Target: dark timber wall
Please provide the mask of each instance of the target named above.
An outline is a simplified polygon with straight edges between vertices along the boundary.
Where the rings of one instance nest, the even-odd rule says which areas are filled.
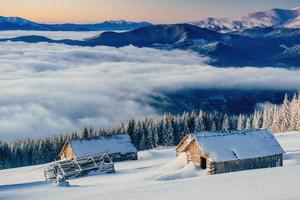
[[[216,174],[230,172],[246,170],[264,168],[274,167],[278,167],[283,165],[283,158],[282,153],[281,155],[277,155],[265,157],[256,158],[250,159],[240,160],[221,162],[212,162],[208,164],[209,172],[211,174]]]
[[[138,159],[137,154],[136,152],[131,152],[129,153],[123,154],[119,153],[109,154],[109,156],[112,160],[113,162],[117,162],[129,160],[136,160]]]

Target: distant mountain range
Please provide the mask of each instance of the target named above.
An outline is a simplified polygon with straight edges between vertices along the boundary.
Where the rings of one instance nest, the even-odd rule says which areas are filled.
[[[0,18],[0,24],[14,24],[18,27],[26,27],[30,30],[42,30],[42,28],[49,28],[46,30],[102,30],[111,29],[115,30],[130,29],[135,29],[130,31],[120,32],[108,31],[83,40],[54,40],[46,37],[34,35],[11,38],[0,39],[0,42],[6,41],[35,43],[39,42],[58,43],[69,45],[86,46],[101,46],[121,47],[131,45],[138,47],[149,47],[168,50],[174,49],[187,50],[193,51],[210,58],[208,62],[212,65],[220,67],[242,67],[246,66],[267,67],[300,68],[300,26],[298,29],[300,8],[290,10],[274,9],[267,11],[253,13],[243,17],[235,18],[213,19],[208,24],[206,19],[194,25],[190,24],[152,25],[146,22],[136,23],[121,21],[110,21],[98,24],[81,25],[71,24],[49,25],[35,23],[19,18]],[[8,26],[0,26],[2,28],[9,27]]]
[[[220,31],[240,31],[245,29],[249,29],[257,27],[263,28],[267,27],[278,28],[300,28],[300,7],[288,10],[290,9],[274,9],[263,11],[251,13],[247,15],[228,18],[208,18],[198,21],[190,23],[196,25],[200,27]]]
[[[271,27],[272,28],[300,28],[300,6],[299,8],[289,9],[278,9],[278,8],[257,12],[255,12],[242,16],[223,18],[208,18],[193,22],[189,23],[190,24],[198,26],[201,28],[205,28],[217,31],[225,32],[242,31],[246,29]],[[131,30],[147,26],[152,25],[151,23],[147,22],[130,22],[122,20],[118,21],[107,21],[99,23],[87,24],[75,24],[71,23],[59,24],[47,24],[34,22],[29,20],[17,17],[4,17],[0,16],[0,30],[28,30],[51,31],[94,31],[117,30]]]
[[[300,67],[300,29],[274,28],[259,28],[247,29],[241,32],[235,33],[222,33],[208,29],[188,24],[174,24],[172,25],[156,25],[148,26],[125,32],[105,32],[90,38],[83,40],[55,40],[40,36],[25,36],[13,38],[0,39],[0,41],[9,41],[18,42],[16,41],[35,43],[39,42],[60,43],[69,45],[86,46],[104,46],[121,47],[131,45],[139,47],[149,47],[169,50],[173,49],[190,50],[211,58],[209,64],[221,67],[233,66],[237,67],[250,66],[262,67],[271,66],[275,67],[296,68]]]
[[[101,23],[87,24],[74,24],[70,23],[62,24],[49,24],[37,23],[32,21],[17,17],[4,17],[0,16],[0,31],[9,30],[25,30],[48,31],[94,31],[117,30],[131,30],[142,27],[151,25],[151,23],[145,22],[130,22],[122,20],[118,21],[106,21]]]

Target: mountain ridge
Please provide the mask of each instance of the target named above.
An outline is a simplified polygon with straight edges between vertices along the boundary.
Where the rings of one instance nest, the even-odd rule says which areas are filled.
[[[233,17],[217,18],[213,18],[211,17],[200,20],[199,21],[191,22],[191,24],[196,25],[203,28],[207,28],[219,31],[240,31],[246,29],[257,27],[261,27],[262,28],[266,27],[281,28],[300,28],[300,7],[296,8],[290,9],[275,8],[267,10],[255,12],[250,13],[245,15]]]
[[[0,16],[0,31],[11,30],[24,30],[47,31],[94,31],[117,30],[131,30],[142,27],[152,25],[151,23],[147,22],[133,22],[122,20],[108,20],[103,22],[95,23],[84,23],[80,24],[74,23],[59,23],[55,24],[39,23],[19,17],[8,17]]]
[[[193,51],[201,55],[209,57],[209,64],[220,67],[244,67],[248,66],[263,67],[268,67],[270,66],[288,68],[300,68],[300,60],[295,58],[300,57],[300,52],[299,47],[295,48],[300,42],[300,29],[289,29],[285,28],[277,29],[269,28],[265,30],[260,28],[250,29],[242,33],[222,33],[205,28],[201,28],[190,24],[180,24],[166,25],[162,24],[148,26],[124,32],[117,32],[109,31],[101,33],[93,37],[82,40],[55,40],[40,36],[26,36],[11,38],[0,39],[0,42],[10,41],[15,42],[21,42],[36,43],[40,42],[57,43],[69,45],[86,46],[101,46],[122,47],[132,45],[138,47],[147,47],[168,50],[176,49]],[[293,62],[289,61],[293,58]]]

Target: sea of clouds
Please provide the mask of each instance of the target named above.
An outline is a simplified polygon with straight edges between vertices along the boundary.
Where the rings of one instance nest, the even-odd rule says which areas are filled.
[[[122,122],[132,117],[141,118],[158,115],[157,110],[147,104],[149,95],[159,95],[160,90],[177,90],[188,87],[205,88],[257,88],[294,89],[299,88],[300,82],[300,70],[289,70],[277,68],[217,68],[205,64],[206,58],[191,52],[178,50],[170,51],[157,50],[148,48],[138,48],[131,46],[122,48],[100,47],[80,47],[45,43],[33,44],[6,42],[0,44],[0,138],[6,140],[29,137],[42,137],[48,135],[69,132],[81,129],[85,126],[89,127],[100,128],[108,127],[118,122]]]
[[[13,38],[23,36],[27,36],[36,35],[43,36],[49,38],[58,40],[61,39],[69,39],[80,40],[92,37],[103,32],[99,31],[17,31],[11,30],[13,31],[0,31],[0,38]]]

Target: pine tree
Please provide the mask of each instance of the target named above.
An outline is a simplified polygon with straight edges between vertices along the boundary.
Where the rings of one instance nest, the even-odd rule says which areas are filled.
[[[159,137],[158,130],[158,126],[157,122],[153,122],[152,127],[151,125],[152,136],[153,134],[152,141],[153,147],[155,147],[159,146]]]
[[[139,120],[134,128],[133,137],[134,135],[132,142],[133,140],[133,144],[138,145],[139,145],[141,137],[141,132],[142,126],[140,121]]]
[[[245,128],[245,119],[244,115],[240,114],[238,120],[237,126],[237,130],[244,130]]]
[[[287,93],[284,98],[284,100],[280,110],[280,116],[282,119],[282,121],[280,125],[280,132],[283,132],[288,130],[291,124],[291,115],[290,106],[290,102],[288,98]]]
[[[9,148],[9,145],[3,141],[0,140],[0,169],[4,169],[10,167],[9,161],[10,163],[11,152]]]
[[[300,91],[298,94],[297,102],[297,106],[296,107],[298,111],[297,114],[296,118],[297,124],[296,122],[297,126],[296,124],[296,130],[299,131],[300,131]]]
[[[146,136],[147,138],[147,130],[145,126],[145,123],[142,123],[142,126],[139,133],[140,135],[140,139],[138,145],[138,149],[140,150],[144,150],[148,148],[147,140]]]
[[[157,124],[158,138],[159,139],[158,142],[159,146],[163,145],[163,134],[164,120],[162,119],[158,121]]]
[[[229,119],[226,113],[223,118],[222,129],[224,131],[226,131],[230,130],[230,124]]]
[[[215,132],[213,131],[217,131],[217,129],[216,122],[214,121],[212,121],[211,130],[211,131]]]
[[[87,128],[85,127],[81,132],[81,139],[87,139],[89,136],[89,132]]]
[[[138,136],[134,134],[136,133],[134,131],[136,123],[134,119],[130,119],[127,126],[127,132],[131,139],[136,144],[135,142],[137,141],[136,137]]]
[[[260,111],[255,111],[253,118],[252,124],[252,128],[255,129],[260,129],[262,126],[263,121],[262,118],[262,112]]]
[[[189,128],[190,132],[195,132],[195,127],[196,115],[194,111],[189,115],[188,114],[187,124]]]
[[[205,131],[205,113],[202,111],[200,111],[199,115],[195,120],[195,130],[196,132],[200,132]]]
[[[288,131],[292,131],[297,130],[298,118],[300,108],[298,106],[298,101],[297,97],[298,98],[296,94],[293,97],[293,98],[290,104],[290,119],[291,117],[290,122],[290,126],[288,130]]]
[[[162,141],[164,146],[173,146],[174,144],[174,140],[173,129],[171,120],[170,115],[165,115],[164,118],[164,120],[162,132]]]
[[[143,146],[145,146],[145,150],[148,149],[152,149],[156,146],[153,143],[153,134],[151,126],[152,127],[151,123],[152,125],[152,120],[150,119],[148,120],[146,120],[144,124],[144,128],[143,126],[146,141],[144,142],[147,143]]]
[[[176,144],[180,142],[183,137],[187,134],[186,130],[187,126],[185,124],[184,119],[183,121],[182,117],[177,116],[176,120],[177,128],[177,137],[175,137],[175,142]]]
[[[280,132],[280,128],[281,122],[282,121],[281,116],[279,110],[277,106],[274,106],[273,111],[273,115],[272,130],[274,132]]]
[[[251,119],[250,117],[247,117],[246,121],[246,125],[245,129],[248,130],[252,129],[252,125],[250,124],[252,124]]]
[[[271,128],[273,121],[273,114],[272,110],[274,109],[266,108],[263,111],[263,122],[262,127],[264,128],[271,129]]]

